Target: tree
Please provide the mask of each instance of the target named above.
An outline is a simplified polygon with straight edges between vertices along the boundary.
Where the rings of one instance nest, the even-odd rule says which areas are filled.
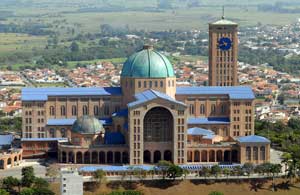
[[[183,169],[177,165],[172,164],[171,167],[170,165],[167,171],[168,177],[173,179],[174,181],[176,178],[177,177],[181,177],[183,174]]]
[[[31,186],[33,183],[35,179],[34,170],[32,166],[28,167],[23,167],[22,170],[22,177],[21,182],[22,180],[22,185],[26,187],[31,187]]]
[[[79,50],[79,45],[75,42],[73,41],[70,46],[71,53],[72,52],[78,52]]]
[[[203,167],[201,170],[201,175],[204,176],[205,180],[206,180],[206,178],[210,175],[211,171],[211,169],[207,167]]]
[[[210,192],[209,195],[223,195],[223,193],[222,192],[214,191],[212,192]]]
[[[34,195],[35,193],[34,189],[30,188],[27,188],[23,189],[20,193],[20,195]]]
[[[0,195],[9,195],[9,192],[5,191],[7,190],[1,189],[0,190]]]
[[[49,183],[44,179],[39,177],[36,177],[34,180],[33,186],[35,187],[33,188],[48,188],[49,187]]]
[[[233,168],[233,172],[239,179],[239,176],[243,175],[243,171],[241,167],[240,166],[236,166]]]
[[[158,162],[157,167],[159,170],[160,171],[162,172],[163,179],[165,179],[165,177],[169,168],[169,167],[173,164],[168,161],[162,160]]]
[[[94,180],[95,179],[97,183],[97,184],[101,184],[101,183],[105,178],[105,172],[101,169],[97,170],[93,173]]]
[[[289,153],[283,153],[281,157],[281,164],[282,162],[285,166],[285,174],[286,172],[285,177],[289,176],[288,175],[287,172],[288,174],[288,165],[291,164],[292,159],[292,155]]]
[[[221,172],[221,167],[218,165],[213,165],[211,168],[211,172],[216,178],[216,180],[218,176]]]
[[[55,195],[55,193],[50,190],[51,189],[43,188],[34,188],[34,194],[32,195]]]
[[[11,192],[15,190],[12,188],[16,187],[19,187],[19,192],[20,190],[20,183],[19,179],[18,179],[14,177],[11,176],[4,178],[2,182],[3,187],[8,191]]]
[[[251,163],[245,163],[242,168],[244,173],[245,173],[249,176],[247,177],[250,177],[250,175],[254,170],[254,165]]]
[[[281,171],[281,165],[279,164],[271,164],[270,168],[270,172],[272,175],[272,190],[275,191],[275,184],[274,179],[275,181],[275,176],[279,174]]]
[[[223,174],[226,175],[226,184],[228,184],[228,178],[231,172],[230,169],[226,168],[223,169]]]

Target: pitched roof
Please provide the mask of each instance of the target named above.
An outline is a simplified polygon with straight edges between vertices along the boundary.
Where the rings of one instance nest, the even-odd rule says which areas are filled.
[[[270,143],[270,140],[264,137],[255,135],[250,135],[252,136],[245,136],[236,138],[237,141],[241,143]]]
[[[0,135],[0,146],[3,145],[11,145],[11,144],[13,140],[13,135],[9,134],[10,135]]]
[[[85,87],[79,88],[57,88],[53,87],[51,88],[22,88],[22,98],[21,96],[22,101],[45,101],[47,100],[49,96],[89,96],[87,95],[102,96],[121,95],[122,93],[121,88],[119,87],[102,87],[96,88],[98,87],[92,88],[83,88]]]
[[[189,118],[187,122],[189,125],[194,124],[228,124],[230,123],[230,119],[227,117],[208,117],[210,118],[203,117],[200,117],[196,118]]]
[[[251,99],[249,100],[255,99],[255,97],[251,87],[245,86],[211,86],[205,87],[207,86],[202,86],[200,87],[177,87],[176,91],[176,95],[228,95],[230,99]]]
[[[158,98],[173,102],[173,103],[178,104],[185,106],[187,106],[184,103],[176,100],[166,94],[150,89],[143,92],[139,93],[135,95],[136,101],[127,104],[128,106],[129,107],[133,107],[144,103]]]
[[[214,132],[210,130],[205,129],[196,127],[192,127],[194,128],[190,128],[187,130],[187,134],[190,135],[204,135],[202,136],[210,135],[214,135]]]
[[[215,22],[209,24],[211,25],[238,25],[238,24],[232,21],[224,19],[222,19]]]

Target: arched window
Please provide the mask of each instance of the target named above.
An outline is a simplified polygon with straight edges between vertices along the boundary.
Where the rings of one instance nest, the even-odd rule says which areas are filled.
[[[221,107],[221,113],[224,114],[226,113],[226,105],[223,104]]]
[[[72,107],[72,116],[76,116],[77,114],[77,108],[74,104]]]
[[[121,130],[121,126],[119,125],[117,125],[117,132],[120,132]]]
[[[99,107],[98,106],[94,106],[94,115],[97,116],[99,115]]]
[[[190,104],[189,110],[191,115],[195,114],[194,113],[194,105],[192,104]]]
[[[50,106],[50,116],[54,116],[55,114],[55,110],[54,106]]]
[[[258,160],[258,147],[253,147],[253,160]]]
[[[260,160],[265,160],[265,155],[266,157],[265,152],[265,148],[266,147],[262,146],[260,148]]]
[[[66,114],[66,110],[65,106],[61,106],[61,116],[65,116]]]
[[[62,128],[61,129],[61,137],[65,138],[66,136],[67,138],[67,134],[66,129]]]
[[[51,138],[57,137],[55,135],[55,129],[51,128],[49,132]]]
[[[211,114],[215,114],[216,112],[216,106],[217,105],[213,104],[211,106]]]
[[[104,108],[104,115],[109,115],[109,111],[110,113],[109,109],[109,105],[105,105]]]
[[[224,127],[223,132],[223,136],[228,136],[228,131],[227,127]]]
[[[88,115],[88,108],[85,104],[82,109],[83,115]]]
[[[200,109],[200,114],[205,114],[205,105],[203,104],[201,104]]]
[[[246,147],[246,160],[250,161],[251,159],[251,147],[247,146],[249,147]]]

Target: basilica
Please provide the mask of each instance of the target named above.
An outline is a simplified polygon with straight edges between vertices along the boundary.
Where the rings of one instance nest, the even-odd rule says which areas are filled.
[[[270,141],[263,137],[254,135],[254,113],[255,97],[250,86],[238,86],[237,71],[237,24],[223,19],[210,24],[209,86],[176,87],[176,74],[168,58],[157,51],[151,45],[146,45],[127,59],[123,66],[119,87],[79,88],[22,88],[23,119],[22,128],[22,139],[23,157],[28,158],[53,155],[62,163],[87,164],[125,164],[134,165],[153,164],[163,160],[170,161],[176,164],[242,164],[248,162],[256,164],[270,162]]]

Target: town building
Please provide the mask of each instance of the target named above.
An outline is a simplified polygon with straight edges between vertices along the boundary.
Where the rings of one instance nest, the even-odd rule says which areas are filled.
[[[80,174],[79,176],[78,170],[74,169],[65,168],[61,170],[60,185],[61,193],[59,194],[64,195],[83,195],[83,178]]]

